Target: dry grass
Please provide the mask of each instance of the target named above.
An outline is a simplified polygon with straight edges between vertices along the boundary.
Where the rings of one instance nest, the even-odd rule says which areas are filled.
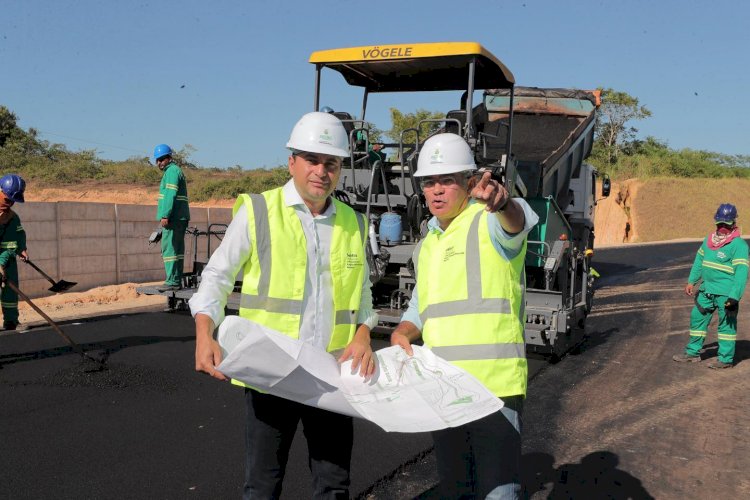
[[[713,228],[713,216],[720,203],[731,203],[737,206],[740,218],[738,224],[743,227],[743,215],[750,220],[750,180],[742,179],[693,179],[656,178],[647,180],[640,184],[634,198],[631,202],[631,210],[638,242],[658,241],[685,238],[704,238]],[[750,230],[750,223],[743,229]]]

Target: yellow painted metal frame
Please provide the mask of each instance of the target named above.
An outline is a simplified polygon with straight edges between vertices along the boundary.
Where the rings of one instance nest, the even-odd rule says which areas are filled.
[[[512,86],[515,81],[513,74],[501,61],[479,43],[473,42],[437,42],[425,43],[378,45],[332,49],[313,52],[308,61],[320,67],[327,67],[342,73],[350,84],[365,86],[372,91],[417,90],[416,87],[427,87],[428,76],[419,74],[428,71],[441,80],[450,80],[442,90],[460,88],[458,81],[463,81],[464,64],[474,59],[477,63],[477,74],[484,76],[485,83],[499,81],[498,87]]]
[[[491,60],[497,65],[507,70],[505,66],[491,53],[480,44],[475,42],[438,42],[436,43],[424,43],[364,46],[325,50],[313,52],[309,59],[310,63],[320,64],[401,59],[412,58],[421,58],[444,57],[467,55],[483,56]]]

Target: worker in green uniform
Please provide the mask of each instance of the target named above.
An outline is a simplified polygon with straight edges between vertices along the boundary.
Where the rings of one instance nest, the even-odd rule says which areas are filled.
[[[17,293],[5,284],[6,279],[18,285],[18,272],[16,255],[26,262],[28,258],[26,244],[26,236],[19,217],[11,208],[17,202],[24,203],[25,181],[19,176],[15,174],[8,174],[0,178],[0,274],[2,278],[3,286],[0,295],[0,300],[3,316],[3,330],[20,330],[19,326],[18,297]]]
[[[690,326],[690,338],[684,353],[673,356],[674,360],[680,362],[697,362],[701,360],[700,354],[713,312],[717,311],[719,320],[718,331],[718,354],[717,359],[708,364],[709,368],[718,369],[731,368],[733,364],[736,340],[738,305],[744,290],[748,273],[748,245],[741,237],[740,231],[736,224],[737,210],[734,205],[726,203],[719,206],[715,215],[716,230],[705,239],[697,253],[685,290],[686,294],[695,298],[695,305],[691,313]],[[703,284],[697,286],[701,279]]]
[[[162,229],[161,247],[166,276],[164,284],[159,291],[174,291],[180,289],[184,263],[185,234],[190,218],[186,180],[182,171],[172,158],[173,151],[167,144],[158,144],[154,150],[154,159],[158,167],[163,173],[159,192],[157,214],[156,218]]]

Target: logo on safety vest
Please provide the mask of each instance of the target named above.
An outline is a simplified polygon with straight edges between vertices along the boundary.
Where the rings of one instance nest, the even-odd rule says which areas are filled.
[[[444,257],[443,258],[443,262],[446,262],[450,259],[456,256],[461,256],[465,254],[465,252],[456,252],[455,248],[454,246],[450,246],[445,249]]]
[[[718,253],[717,251],[717,256],[722,259],[726,258],[726,254],[721,251],[719,251]]]
[[[362,267],[363,263],[358,253],[352,252],[348,252],[346,255],[346,269],[352,269]]]

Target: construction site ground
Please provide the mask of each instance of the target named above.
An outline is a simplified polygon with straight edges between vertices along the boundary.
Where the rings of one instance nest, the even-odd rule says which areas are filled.
[[[750,435],[746,409],[750,406],[750,342],[746,334],[750,313],[741,306],[735,367],[717,372],[706,367],[716,352],[715,324],[711,326],[702,363],[677,364],[670,359],[685,346],[691,300],[681,291],[698,245],[697,241],[651,245],[632,245],[598,251],[593,265],[602,276],[598,282],[594,309],[587,322],[588,337],[579,350],[554,364],[534,358],[524,418],[524,486],[530,498],[750,498]],[[0,336],[0,436],[1,498],[40,498],[54,491],[57,498],[237,498],[242,480],[242,392],[193,372],[193,325],[189,315],[154,312],[116,316],[109,310],[107,318],[63,323],[63,330],[93,353],[108,353],[110,371],[99,373],[82,372],[78,358],[52,330],[38,325],[29,332]],[[367,422],[357,421],[354,456],[352,493],[362,499],[435,498],[436,477],[429,435],[387,434]],[[293,448],[283,498],[308,498],[309,490],[304,441],[298,438]],[[143,307],[161,310],[161,297]]]

